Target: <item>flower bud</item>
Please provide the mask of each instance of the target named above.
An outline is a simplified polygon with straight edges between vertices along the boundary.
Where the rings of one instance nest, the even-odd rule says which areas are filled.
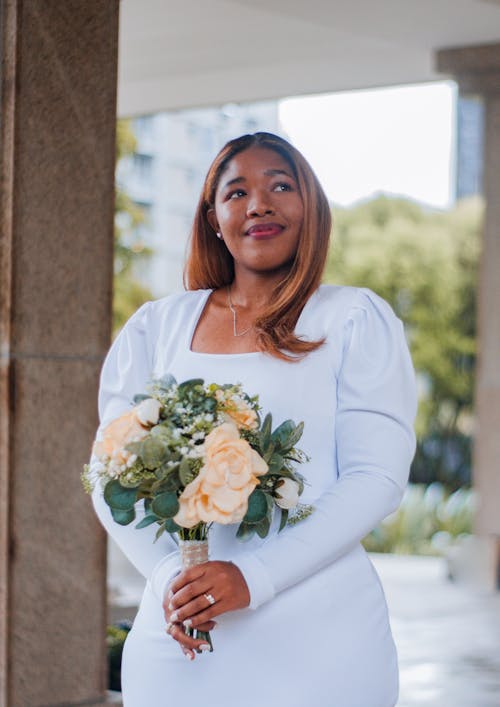
[[[286,509],[290,509],[296,506],[299,500],[299,484],[292,479],[286,478],[282,478],[275,490],[275,503],[281,508]]]
[[[142,425],[147,426],[155,425],[158,421],[161,408],[161,404],[157,399],[149,398],[140,402],[136,409],[136,414],[139,421]]]

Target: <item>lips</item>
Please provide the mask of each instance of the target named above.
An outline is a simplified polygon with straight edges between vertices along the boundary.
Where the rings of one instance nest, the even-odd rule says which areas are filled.
[[[284,228],[283,226],[277,223],[267,223],[255,225],[250,228],[246,231],[246,235],[251,236],[258,238],[271,237],[279,234]]]

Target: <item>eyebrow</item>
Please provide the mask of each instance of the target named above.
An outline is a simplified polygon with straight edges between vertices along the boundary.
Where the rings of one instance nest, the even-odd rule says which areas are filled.
[[[286,171],[281,169],[268,169],[264,171],[264,176],[269,176],[284,175],[294,180],[294,177]],[[230,180],[224,184],[223,189],[225,189],[232,185],[237,183],[241,183],[246,181],[245,177],[240,176],[234,178]]]

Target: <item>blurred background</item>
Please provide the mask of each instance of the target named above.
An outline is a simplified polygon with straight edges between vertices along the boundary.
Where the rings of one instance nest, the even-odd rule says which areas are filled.
[[[401,666],[401,707],[500,707],[500,318],[500,3],[496,0],[348,0],[213,0],[108,0],[47,0],[43,3],[0,0],[2,66],[2,172],[0,444],[0,705],[33,706],[120,703],[119,667],[123,643],[138,606],[144,582],[113,544],[107,542],[79,485],[79,470],[87,457],[97,422],[96,396],[100,366],[111,340],[141,303],[179,291],[192,217],[209,163],[227,139],[261,130],[280,134],[304,152],[330,199],[334,225],[324,282],[369,287],[387,300],[404,323],[418,381],[417,450],[402,507],[363,540],[386,591]]]

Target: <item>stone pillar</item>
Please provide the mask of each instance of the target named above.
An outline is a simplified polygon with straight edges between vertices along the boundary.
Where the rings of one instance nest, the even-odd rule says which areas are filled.
[[[489,585],[500,589],[500,361],[500,44],[485,45],[443,50],[437,53],[437,67],[440,72],[451,75],[457,82],[462,93],[480,95],[483,99],[485,110],[484,165],[483,188],[486,209],[484,222],[478,298],[478,363],[476,383],[476,428],[474,452],[474,483],[479,495],[479,506],[476,519],[476,532],[483,540],[483,553],[488,558],[487,579]]]
[[[99,704],[105,693],[105,624],[106,620],[105,539],[78,478],[97,424],[96,399],[99,369],[109,343],[112,283],[116,89],[119,0],[0,0],[2,70],[1,85],[0,397],[0,702],[3,707]]]

